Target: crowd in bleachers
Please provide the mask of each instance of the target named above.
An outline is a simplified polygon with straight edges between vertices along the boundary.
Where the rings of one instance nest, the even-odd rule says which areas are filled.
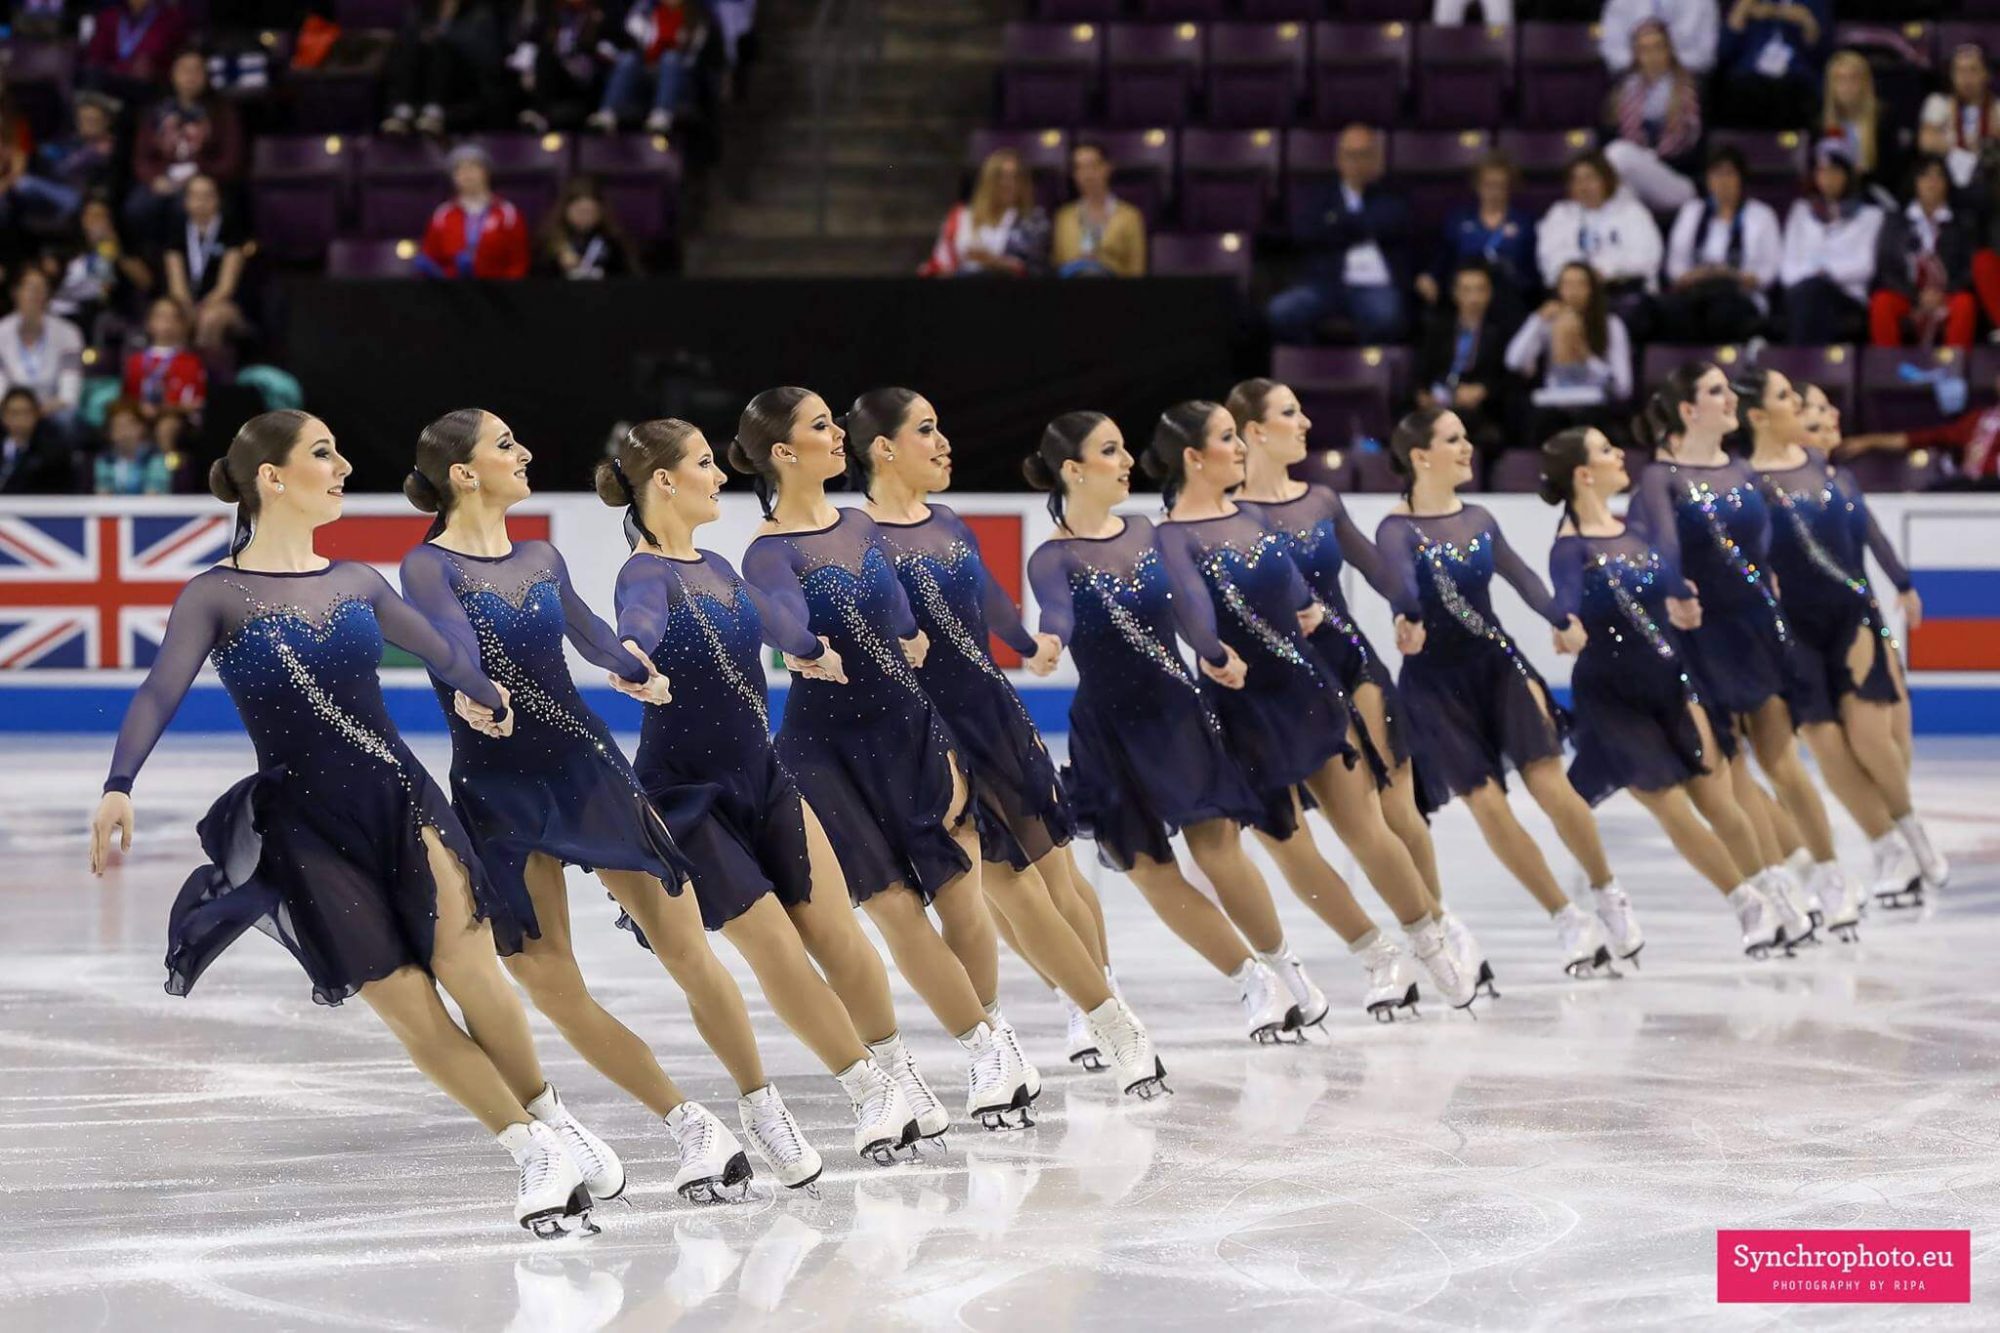
[[[1489,450],[1534,443],[1564,424],[1589,421],[1620,435],[1634,396],[1670,348],[1768,343],[1829,351],[1834,392],[1859,401],[1871,439],[1893,438],[1914,412],[1907,393],[1886,407],[1876,382],[1927,392],[1933,418],[1989,391],[1985,340],[2000,342],[2000,119],[1990,56],[2000,48],[2000,2],[1829,5],[1825,0],[1521,0],[1030,0],[1030,17],[1007,26],[995,126],[973,136],[980,188],[949,219],[927,271],[1087,274],[1214,272],[1237,277],[1279,349],[1356,347],[1378,358],[1360,378],[1395,385],[1390,401],[1324,422],[1333,440],[1379,435],[1379,420],[1413,402],[1450,402]],[[1098,255],[1118,217],[1123,267]],[[954,232],[982,238],[972,253],[954,244]]]
[[[228,418],[295,402],[299,386],[283,370],[280,268],[301,268],[350,277],[612,278],[674,263],[681,143],[712,120],[749,50],[755,0],[0,0],[0,393],[0,492],[158,492],[199,480],[181,445],[199,441],[212,396],[228,397]]]

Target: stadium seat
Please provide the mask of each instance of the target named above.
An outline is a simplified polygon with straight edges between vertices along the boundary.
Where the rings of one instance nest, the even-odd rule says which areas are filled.
[[[1899,431],[1937,423],[1941,416],[1933,384],[1906,379],[1905,366],[1922,375],[1937,372],[1966,376],[1968,391],[1976,386],[1969,357],[1964,350],[1948,347],[1930,349],[1873,347],[1862,348],[1859,380],[1860,422],[1846,427],[1849,431]]]
[[[1404,194],[1409,206],[1420,247],[1429,243],[1455,208],[1471,199],[1470,173],[1492,148],[1492,137],[1483,130],[1440,131],[1398,130],[1388,135],[1388,174],[1393,186]]]
[[[1273,349],[1272,377],[1294,389],[1319,439],[1353,453],[1354,441],[1371,438],[1385,444],[1393,425],[1392,410],[1407,399],[1414,355],[1408,347],[1308,347],[1280,346]],[[1356,461],[1366,469],[1365,456]]]
[[[1385,447],[1371,450],[1363,449],[1351,450],[1354,480],[1352,490],[1358,493],[1399,494],[1403,492],[1407,483],[1396,471],[1390,454]]]
[[[1156,21],[1184,20],[1211,21],[1225,17],[1231,7],[1225,0],[1137,0],[1137,10],[1140,17]]]
[[[1833,49],[1853,48],[1867,54],[1878,53],[1885,58],[1898,59],[1929,69],[1937,61],[1937,30],[1932,24],[1916,21],[1897,23],[1854,21],[1843,21],[1835,24]]]
[[[418,241],[411,239],[338,238],[331,242],[327,252],[327,272],[329,277],[347,279],[404,279],[418,276],[413,264],[419,252]]]
[[[1113,163],[1113,188],[1120,198],[1140,209],[1151,226],[1157,225],[1173,198],[1176,162],[1176,132],[1161,128],[1139,130],[1121,129],[1078,130],[1074,138],[1094,140],[1103,147]]]
[[[1957,21],[1938,24],[1936,30],[1937,67],[1941,78],[1947,73],[1951,53],[1960,45],[1970,43],[1985,52],[1990,66],[2000,51],[2000,0],[1996,0],[1982,21],[1972,22]],[[1965,8],[1970,12],[1974,7],[1968,4]]]
[[[1238,231],[1254,233],[1265,227],[1279,181],[1280,141],[1275,130],[1218,130],[1189,128],[1180,135],[1181,181],[1179,215],[1182,226],[1199,231]]]
[[[1038,200],[1045,209],[1051,209],[1065,198],[1069,189],[1069,156],[1072,139],[1063,130],[1052,129],[975,130],[969,141],[967,165],[973,175],[991,153],[1003,148],[1014,149],[1029,170]]]
[[[577,169],[598,178],[611,210],[636,241],[644,246],[673,236],[677,230],[681,169],[680,158],[664,136],[630,134],[618,136],[586,135],[576,140]]]
[[[1597,145],[1597,134],[1589,129],[1551,130],[1510,129],[1499,131],[1496,147],[1514,160],[1520,170],[1520,184],[1514,195],[1514,202],[1536,218],[1566,193],[1566,169],[1571,159]]]
[[[1241,0],[1241,12],[1245,19],[1261,21],[1272,20],[1291,20],[1308,21],[1328,17],[1339,8],[1338,0]]]
[[[1451,27],[1419,26],[1415,45],[1416,91],[1416,123],[1423,127],[1498,126],[1512,80],[1514,45],[1512,28],[1468,25]]]
[[[1360,23],[1315,23],[1312,28],[1311,120],[1315,125],[1336,128],[1355,122],[1388,127],[1399,119],[1409,74],[1413,38],[1410,26],[1402,22]]]
[[[379,239],[422,235],[434,210],[450,194],[445,147],[425,137],[365,137],[354,140],[358,164],[358,228],[360,236]]]
[[[1104,21],[1116,19],[1122,16],[1124,0],[1041,0],[1036,10],[1040,18],[1050,21]]]
[[[16,40],[10,42],[0,65],[6,88],[39,142],[66,134],[71,127],[70,99],[74,73],[74,53],[69,43]]]
[[[1001,82],[1003,119],[1009,125],[1074,125],[1086,119],[1101,84],[1104,44],[1102,27],[1086,22],[1068,23],[1008,23],[1004,32]]]
[[[1153,276],[1221,275],[1232,277],[1244,290],[1248,288],[1252,270],[1253,247],[1249,236],[1235,232],[1219,233],[1159,233],[1149,239],[1149,268]]]
[[[531,134],[483,134],[470,139],[486,151],[492,160],[494,190],[515,204],[531,229],[537,226],[555,205],[563,180],[570,172],[576,138],[561,133]]]
[[[1120,23],[1106,25],[1105,116],[1110,123],[1126,126],[1165,125],[1178,126],[1187,120],[1194,91],[1200,79],[1203,54],[1200,25],[1190,22],[1169,25]]]
[[[1512,448],[1504,451],[1494,458],[1486,473],[1484,489],[1495,492],[1517,494],[1535,493],[1539,488],[1541,476],[1540,453],[1537,449]]]
[[[1749,196],[1770,204],[1779,214],[1781,222],[1791,203],[1799,197],[1806,173],[1810,146],[1805,137],[1796,131],[1743,131],[1718,129],[1708,135],[1709,152],[1726,145],[1735,147],[1744,157],[1746,169],[1746,188]]]
[[[1308,46],[1306,26],[1294,20],[1269,23],[1221,23],[1208,27],[1207,78],[1207,119],[1211,125],[1227,127],[1288,126],[1295,118],[1306,87]]]
[[[249,187],[251,210],[261,251],[282,262],[301,262],[321,259],[330,241],[340,233],[343,215],[351,194],[354,153],[340,135],[259,138],[254,142]]]
[[[352,29],[367,28],[398,29],[410,7],[409,0],[335,0],[333,7],[335,21],[343,28]]]
[[[1331,129],[1291,129],[1284,136],[1282,191],[1283,216],[1292,217],[1294,202],[1302,192],[1302,187],[1315,186],[1337,177],[1337,148],[1340,131]]]
[[[1342,17],[1350,21],[1373,22],[1399,22],[1412,25],[1429,21],[1433,7],[1432,0],[1346,0],[1329,8],[1336,8]]]
[[[1519,90],[1520,122],[1523,128],[1555,128],[1597,124],[1602,118],[1609,80],[1599,48],[1599,29],[1593,24],[1530,22],[1519,25]]]

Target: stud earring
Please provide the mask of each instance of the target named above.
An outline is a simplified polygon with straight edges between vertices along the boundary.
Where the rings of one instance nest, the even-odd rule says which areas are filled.
[[[894,453],[891,451],[885,451],[884,458],[885,456],[885,461],[889,461],[893,462],[895,457]]]
[[[277,492],[282,493],[285,489],[283,482],[274,483],[274,487]]]
[[[675,486],[670,484],[667,489],[670,497],[675,495],[677,492]]]

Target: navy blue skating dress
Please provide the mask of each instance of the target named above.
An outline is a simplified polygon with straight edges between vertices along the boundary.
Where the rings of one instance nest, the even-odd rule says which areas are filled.
[[[538,931],[531,902],[491,880],[446,798],[407,748],[389,719],[377,673],[385,640],[421,658],[431,670],[486,707],[502,710],[500,695],[460,643],[440,633],[367,565],[338,561],[319,571],[269,574],[218,566],[193,578],[176,598],[160,651],[122,722],[105,790],[126,792],[207,658],[212,659],[255,747],[258,770],[222,794],[199,824],[200,843],[211,862],[189,875],[170,911],[166,962],[169,993],[186,994],[216,957],[253,925],[285,946],[305,970],[318,1003],[333,1005],[405,966],[429,967],[438,894],[421,832],[428,827],[467,870],[476,915],[490,922],[497,949],[511,954]]]
[[[1022,870],[1070,841],[1076,825],[1053,762],[1019,695],[992,657],[988,644],[989,629],[1025,657],[1033,657],[1038,645],[1023,625],[1017,608],[984,565],[976,536],[955,512],[933,502],[928,519],[907,524],[876,521],[930,650],[916,677],[949,724],[975,795],[973,812],[984,860]]]
[[[1156,528],[1156,538],[1177,601],[1185,606],[1179,620],[1191,646],[1205,661],[1220,665],[1224,643],[1247,664],[1244,687],[1230,690],[1204,677],[1201,687],[1220,718],[1229,747],[1264,802],[1265,812],[1255,827],[1273,838],[1287,838],[1297,831],[1300,786],[1335,758],[1351,764],[1361,756],[1347,738],[1354,720],[1346,695],[1330,666],[1308,642],[1297,615],[1316,600],[1289,553],[1290,538],[1253,507],[1240,506],[1227,516],[1191,521],[1166,521]]]
[[[1889,658],[1899,650],[1867,576],[1866,557],[1871,551],[1897,592],[1911,588],[1910,576],[1867,508],[1863,493],[1850,470],[1833,466],[1822,451],[1803,447],[1804,459],[1795,467],[1758,472],[1771,513],[1770,566],[1778,581],[1781,602],[1794,639],[1800,685],[1792,704],[1796,724],[1839,721],[1839,700],[1850,694],[1869,702],[1892,703],[1903,697]],[[1863,678],[1856,680],[1847,657],[1859,635],[1875,637],[1871,665]]]
[[[1468,503],[1448,516],[1390,515],[1377,527],[1376,544],[1417,604],[1426,635],[1423,651],[1404,658],[1399,684],[1425,798],[1435,807],[1497,781],[1504,791],[1506,769],[1562,756],[1565,719],[1542,679],[1498,621],[1491,603],[1491,581],[1497,572],[1552,626],[1565,625],[1546,587],[1504,539],[1489,512]]]
[[[645,707],[635,766],[640,779],[667,822],[680,851],[693,862],[695,892],[707,929],[718,930],[770,893],[786,907],[810,901],[811,877],[804,814],[798,788],[773,749],[762,653],[764,630],[755,595],[721,556],[703,550],[691,561],[642,552],[634,554],[619,573],[616,598],[619,635],[641,645],[672,684],[672,702]]]
[[[452,709],[452,686],[433,677],[454,743],[450,777],[454,804],[490,873],[508,894],[525,893],[524,868],[531,853],[540,852],[570,865],[650,874],[677,896],[689,870],[607,726],[581,699],[562,648],[565,637],[592,663],[637,685],[648,678],[646,669],[576,594],[560,554],[546,541],[519,542],[505,557],[467,556],[427,542],[413,549],[400,565],[404,595],[440,629],[475,653],[486,675],[508,689],[516,718],[512,736],[494,739],[478,732]]]
[[[1642,538],[1627,529],[1616,536],[1560,535],[1551,549],[1550,567],[1557,612],[1576,615],[1589,636],[1572,675],[1571,784],[1593,806],[1624,788],[1652,792],[1676,787],[1709,769],[1693,709],[1701,706],[1699,695],[1672,638],[1666,608],[1667,561]]]
[[[1269,525],[1290,538],[1290,554],[1326,612],[1326,618],[1307,640],[1334,674],[1350,699],[1363,684],[1375,686],[1382,693],[1390,753],[1379,757],[1391,768],[1402,765],[1410,756],[1394,674],[1359,627],[1348,606],[1341,579],[1343,565],[1352,565],[1385,600],[1395,601],[1403,591],[1372,542],[1353,521],[1337,491],[1315,483],[1289,502],[1238,502],[1261,513]],[[1398,611],[1415,617],[1414,604],[1407,604]]]
[[[1121,531],[1109,537],[1055,539],[1037,549],[1029,562],[1029,578],[1040,613],[1040,630],[1061,640],[1071,654],[1080,679],[1070,710],[1069,761],[1063,777],[1080,830],[1095,841],[1103,864],[1129,871],[1140,857],[1168,864],[1175,858],[1170,838],[1183,829],[1218,820],[1250,825],[1263,817],[1263,805],[1228,749],[1219,718],[1176,645],[1176,601],[1148,520],[1128,516]]]
[[[1734,753],[1733,722],[1777,697],[1791,706],[1802,687],[1790,627],[1766,568],[1770,532],[1769,511],[1758,479],[1743,460],[1731,459],[1717,464],[1698,466],[1656,459],[1641,474],[1630,509],[1629,522],[1669,563],[1665,594],[1678,599],[1698,596],[1702,609],[1702,625],[1692,632],[1677,632],[1680,648],[1717,721],[1718,743],[1727,756]]]
[[[799,658],[817,657],[824,637],[843,660],[846,684],[794,677],[777,738],[777,753],[824,826],[857,904],[899,883],[926,900],[973,867],[944,822],[952,809],[955,748],[948,726],[909,666],[900,643],[919,629],[873,520],[850,508],[824,529],[757,536],[743,558],[743,578],[765,598],[765,641]]]

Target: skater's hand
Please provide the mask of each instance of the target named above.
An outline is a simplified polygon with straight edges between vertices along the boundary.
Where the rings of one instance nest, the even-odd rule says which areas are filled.
[[[672,702],[670,683],[649,657],[628,639],[623,645],[648,669],[648,679],[638,683],[633,683],[614,673],[607,673],[608,684],[619,692],[647,704],[663,705]]]
[[[1046,677],[1052,674],[1060,660],[1063,649],[1063,642],[1055,635],[1043,633],[1035,636],[1038,645],[1036,653],[1023,664],[1029,672],[1039,677]]]
[[[1669,620],[1673,627],[1682,631],[1692,631],[1700,628],[1702,621],[1702,609],[1699,600],[1695,598],[1682,599],[1669,597],[1666,601]]]
[[[118,834],[118,849],[121,854],[130,852],[134,821],[133,807],[129,794],[121,792],[105,792],[92,818],[91,831],[90,864],[92,874],[101,876],[109,863],[113,833]]]
[[[1221,667],[1216,667],[1204,660],[1200,660],[1200,668],[1203,673],[1226,689],[1237,690],[1243,689],[1247,673],[1247,666],[1233,648],[1225,644],[1226,661]]]
[[[1315,600],[1296,614],[1302,632],[1310,636],[1325,622],[1327,614],[1326,609],[1319,601]]]
[[[910,637],[900,640],[900,645],[905,659],[912,668],[921,668],[927,656],[929,645],[929,640],[923,631],[919,630]]]
[[[1898,597],[1899,607],[1905,619],[1905,633],[1912,633],[1921,625],[1923,618],[1923,606],[1921,598],[1914,588],[1900,593]]]
[[[454,708],[473,728],[482,734],[494,738],[505,738],[512,734],[514,727],[514,712],[511,705],[509,692],[505,686],[494,681],[494,687],[500,695],[507,712],[505,723],[495,723],[493,710],[479,704],[461,692],[454,693]]]
[[[809,660],[785,654],[784,659],[787,668],[803,678],[829,681],[838,684],[846,684],[847,680],[841,658],[825,637],[821,636],[822,653],[819,657]]]
[[[1587,641],[1587,633],[1573,614],[1564,627],[1553,632],[1555,651],[1561,655],[1573,655],[1581,652]]]
[[[1399,615],[1395,621],[1395,640],[1398,651],[1405,656],[1413,656],[1422,652],[1426,641],[1427,633],[1422,623]]]

